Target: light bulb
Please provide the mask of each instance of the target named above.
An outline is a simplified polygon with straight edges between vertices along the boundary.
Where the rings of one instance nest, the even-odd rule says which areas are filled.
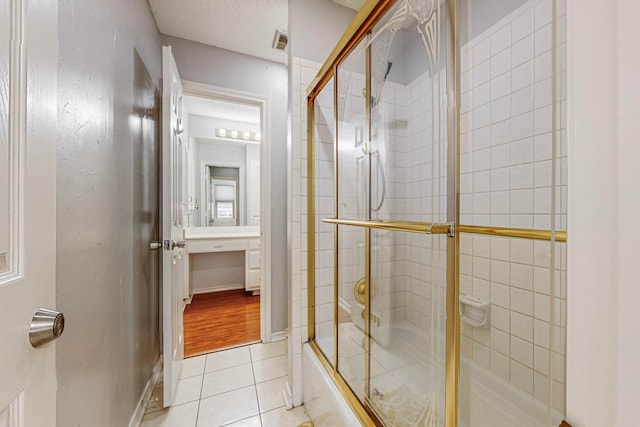
[[[224,129],[219,129],[218,133],[220,137],[225,137],[226,135],[226,130]]]
[[[243,139],[248,140],[250,136],[250,132],[245,131],[243,134]]]
[[[238,134],[238,131],[234,130],[231,133],[232,138],[237,138]]]

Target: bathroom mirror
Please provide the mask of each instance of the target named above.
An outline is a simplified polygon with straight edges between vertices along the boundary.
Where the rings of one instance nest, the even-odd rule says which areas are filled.
[[[188,141],[186,193],[186,227],[260,226],[260,145],[261,139],[260,110],[259,106],[231,102],[227,100],[185,96],[184,104],[185,112],[185,137]]]

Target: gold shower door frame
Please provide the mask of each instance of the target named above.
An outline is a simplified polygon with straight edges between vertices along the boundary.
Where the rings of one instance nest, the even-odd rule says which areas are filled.
[[[566,242],[566,232],[551,230],[527,229],[468,225],[459,225],[460,123],[460,57],[458,0],[445,0],[445,12],[447,19],[446,38],[446,90],[450,101],[446,110],[447,148],[447,223],[416,222],[393,220],[371,220],[369,208],[364,219],[338,218],[338,115],[338,67],[349,54],[370,32],[375,25],[397,0],[367,0],[310,85],[307,92],[307,214],[308,334],[309,344],[336,385],[362,424],[366,426],[384,426],[373,410],[361,402],[338,371],[338,229],[340,225],[364,228],[365,238],[365,338],[365,395],[369,395],[370,297],[369,287],[371,270],[370,266],[371,256],[370,249],[371,229],[378,229],[426,234],[446,234],[446,306],[445,427],[458,427],[458,385],[460,357],[459,274],[459,235],[463,233],[562,242]],[[314,100],[333,77],[334,89],[334,170],[335,218],[324,218],[322,222],[334,224],[334,360],[329,361],[315,341],[315,122]],[[371,49],[369,45],[366,52],[366,123],[365,142],[370,140],[371,80]],[[367,162],[366,176],[370,177],[370,162]],[[370,195],[367,190],[365,206],[369,206]]]

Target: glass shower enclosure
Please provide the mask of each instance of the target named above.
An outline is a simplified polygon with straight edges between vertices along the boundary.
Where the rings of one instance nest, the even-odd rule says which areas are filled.
[[[310,344],[364,425],[445,427],[558,426],[564,414],[564,358],[566,289],[566,162],[565,133],[564,5],[552,0],[480,2],[473,0],[384,0],[367,2],[308,90],[307,202],[308,332]]]

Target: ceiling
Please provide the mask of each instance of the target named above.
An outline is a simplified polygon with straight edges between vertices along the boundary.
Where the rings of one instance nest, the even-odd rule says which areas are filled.
[[[365,0],[331,0],[336,3],[346,7],[357,11],[361,8],[364,3]]]
[[[285,52],[271,48],[276,30],[288,30],[288,0],[148,0],[158,27],[161,33],[214,46],[286,64],[287,56]]]
[[[286,63],[288,54],[272,47],[276,30],[286,31],[288,27],[288,0],[148,0],[151,9],[160,32],[167,35],[194,41],[281,63]],[[332,0],[333,2],[356,11],[360,9],[365,0]]]
[[[185,96],[184,101],[189,114],[216,118],[226,120],[256,124],[260,125],[260,108],[256,106],[229,102],[221,100],[189,96]]]

